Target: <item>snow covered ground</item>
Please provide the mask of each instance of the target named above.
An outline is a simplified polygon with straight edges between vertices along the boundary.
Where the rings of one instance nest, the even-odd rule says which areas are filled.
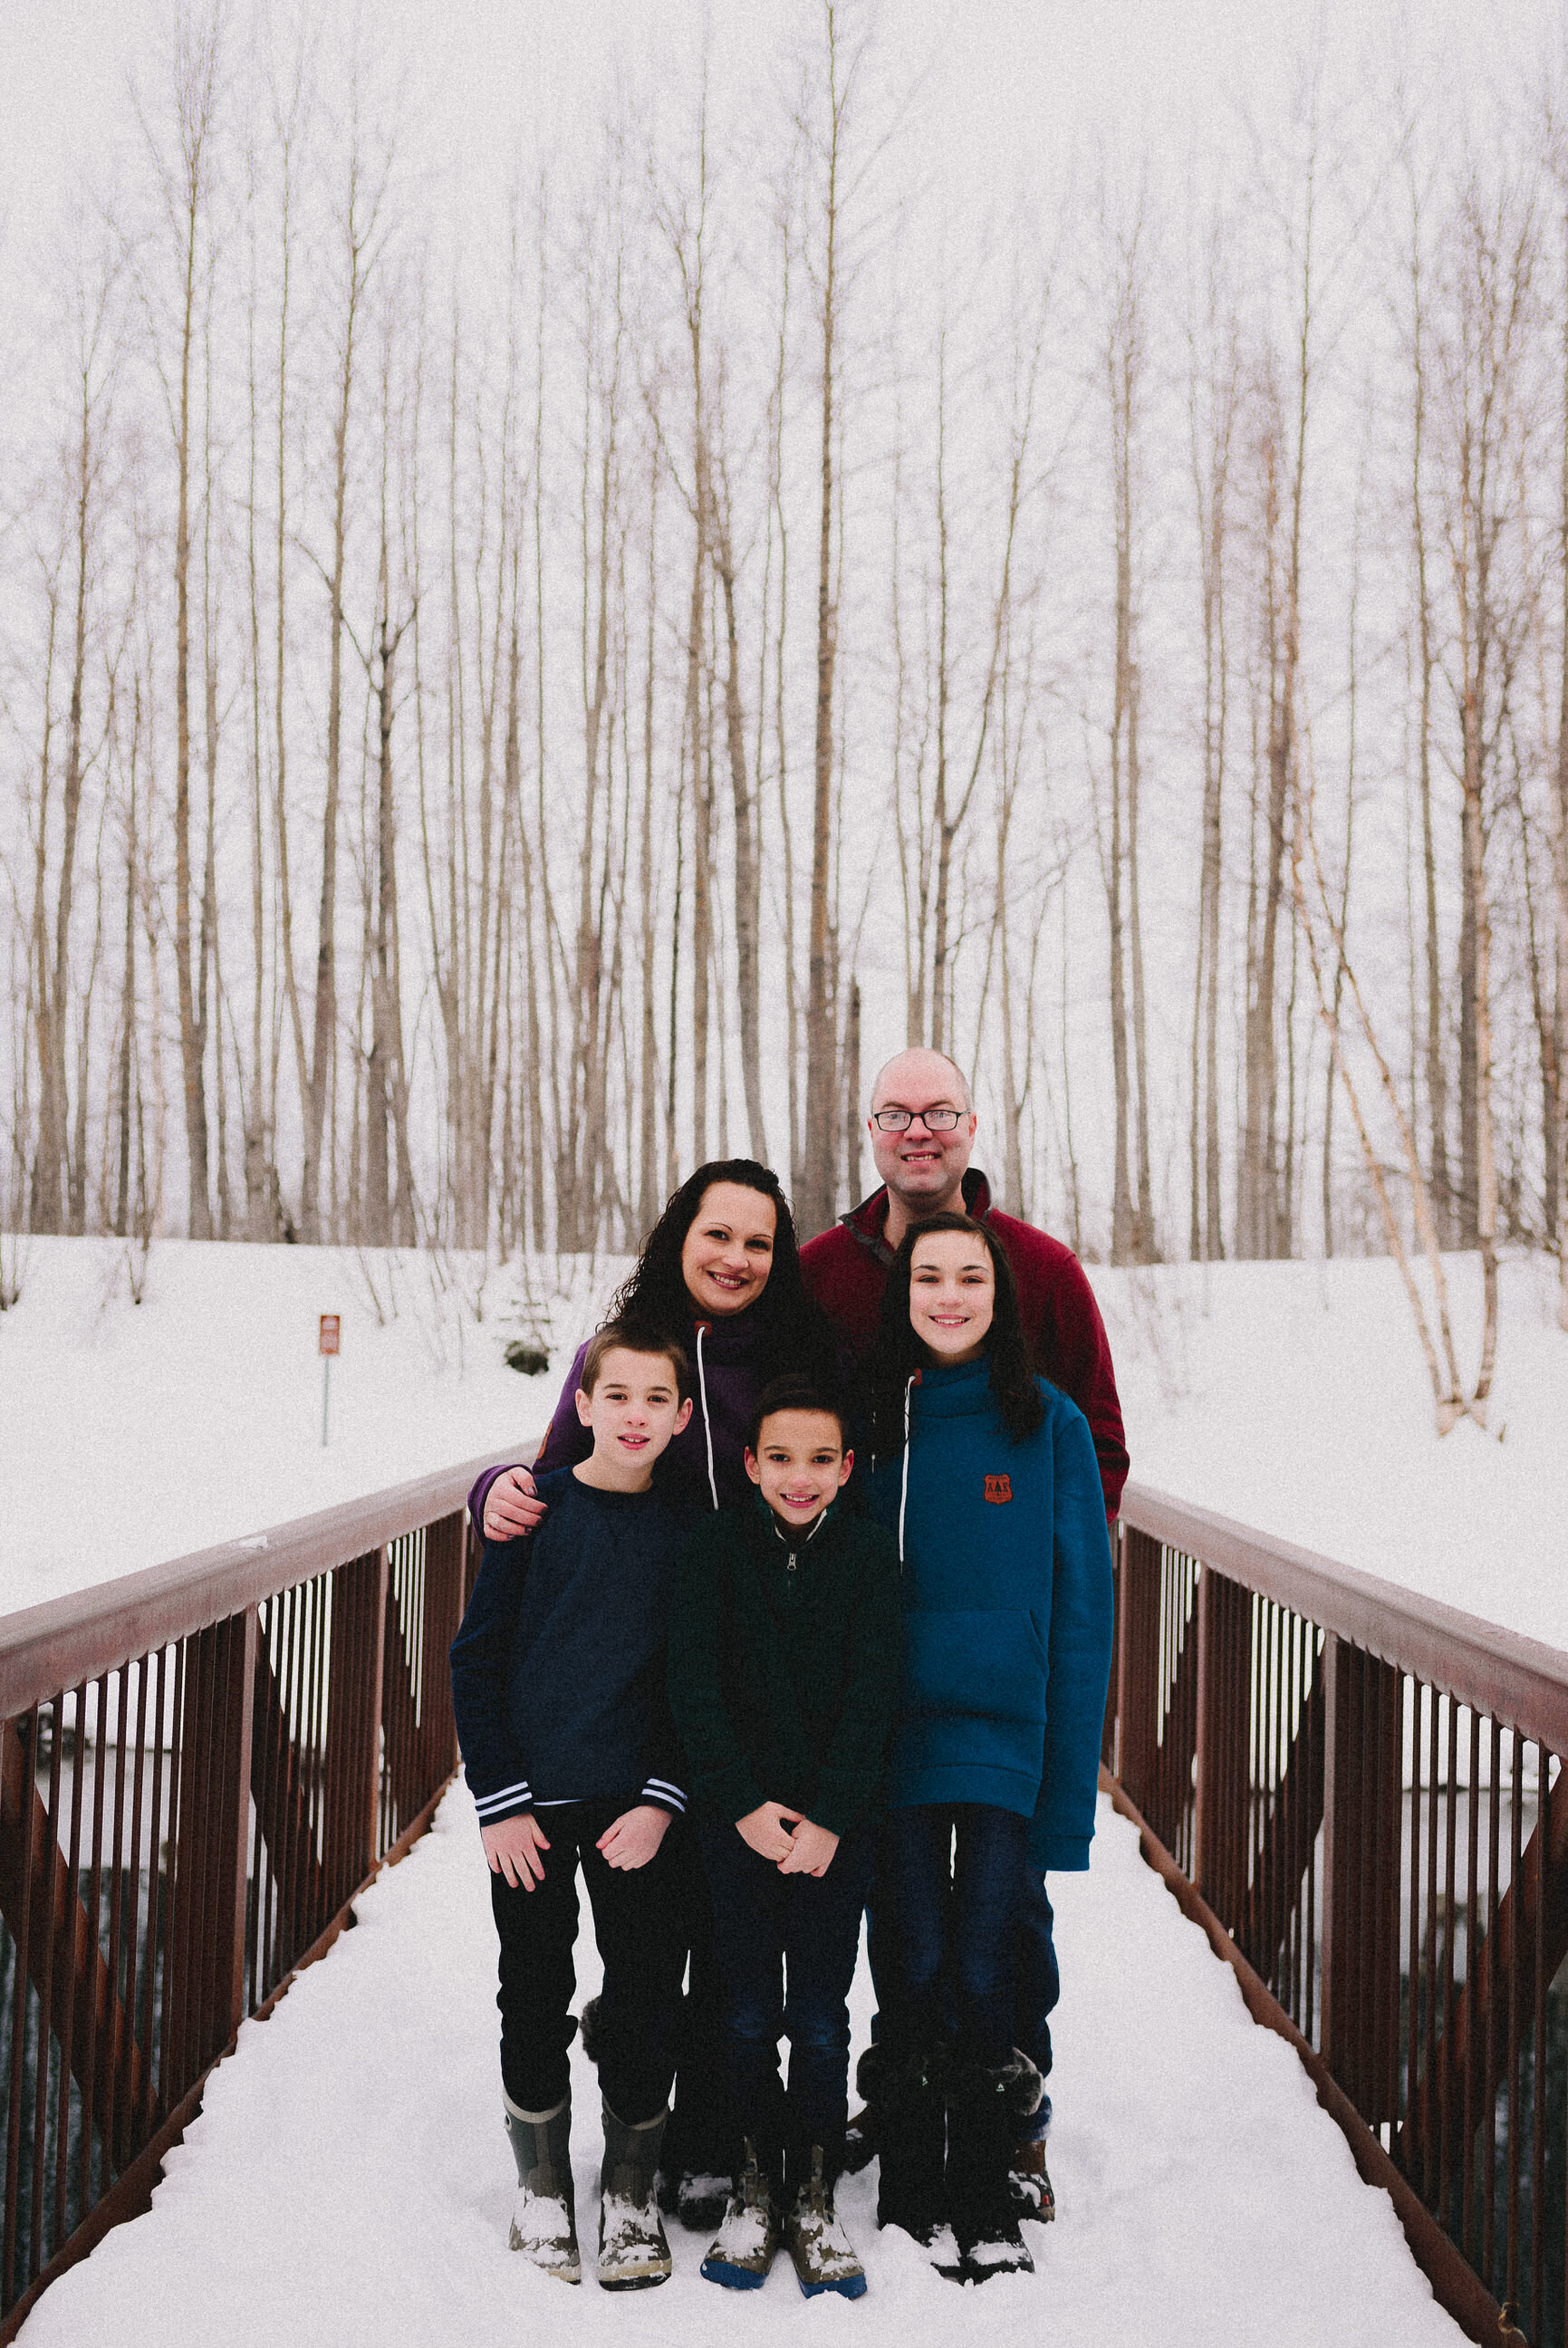
[[[134,1253],[115,1241],[5,1241],[27,1251],[21,1303],[0,1317],[0,1611],[273,1524],[356,1493],[482,1453],[528,1457],[542,1428],[573,1346],[594,1324],[624,1266],[616,1260],[541,1259],[497,1269],[474,1257],[154,1242],[139,1305],[130,1296]],[[1568,1336],[1554,1325],[1555,1264],[1527,1259],[1506,1262],[1491,1437],[1466,1423],[1439,1440],[1422,1359],[1395,1266],[1385,1260],[1090,1272],[1111,1334],[1136,1478],[1568,1649]],[[1479,1352],[1480,1272],[1475,1258],[1453,1257],[1447,1266],[1461,1360],[1471,1372]],[[343,1353],[332,1370],[330,1447],[322,1450],[317,1314],[343,1315]],[[503,1366],[502,1347],[515,1335],[541,1335],[552,1351],[552,1371],[535,1380]]]
[[[673,2230],[676,2275],[661,2290],[616,2298],[539,2277],[505,2249],[514,2172],[500,2118],[492,1927],[472,1803],[460,1787],[447,1797],[431,1834],[359,1902],[360,1926],[299,1981],[265,2024],[246,2024],[143,2219],[119,2230],[47,2293],[19,2335],[23,2348],[71,2348],[93,2339],[129,2348],[222,2338],[235,2348],[383,2348],[389,2342],[473,2348],[537,2338],[707,2346],[815,2333],[887,2343],[941,2338],[1047,2348],[1093,2341],[1098,2348],[1458,2348],[1462,2333],[1433,2303],[1386,2196],[1367,2190],[1289,2048],[1250,2021],[1231,1974],[1139,1857],[1134,1832],[1102,1802],[1091,1874],[1055,1880],[1065,1993],[1057,2024],[1050,2164],[1061,2211],[1054,2227],[1027,2229],[1038,2272],[959,2293],[904,2236],[874,2230],[874,2170],[844,2185],[841,2203],[871,2281],[865,2300],[802,2302],[782,2255],[764,2292],[741,2302],[699,2279],[704,2240]],[[579,2049],[573,2055],[574,2156],[580,2228],[591,2251],[596,2208],[596,2083]],[[868,2030],[871,1988],[863,1963],[852,1999],[857,2051]],[[587,1926],[579,1943],[580,1995],[597,1982]]]
[[[26,1251],[20,1303],[0,1317],[0,1612],[265,1528],[487,1451],[530,1457],[552,1409],[561,1374],[626,1267],[616,1259],[541,1259],[500,1270],[473,1256],[154,1241],[139,1304],[131,1294],[137,1251],[114,1240],[5,1241]],[[322,1448],[322,1364],[316,1354],[319,1314],[340,1314],[342,1352],[331,1367],[328,1447]],[[533,1378],[505,1366],[503,1348],[518,1336],[545,1343],[552,1371]]]
[[[569,2340],[604,2333],[688,2347],[784,2322],[1026,2342],[1303,2343],[1459,2341],[1409,2258],[1387,2198],[1367,2192],[1288,2048],[1250,2023],[1231,1976],[1139,1859],[1133,1834],[1103,1806],[1091,1876],[1059,1879],[1060,2008],[1051,2162],[1063,2215],[1032,2238],[1040,2273],[960,2296],[901,2238],[874,2231],[874,2176],[848,2183],[843,2204],[872,2279],[866,2302],[801,2304],[787,2266],[741,2311],[697,2277],[703,2242],[677,2232],[673,2284],[631,2301],[550,2284],[504,2250],[512,2172],[497,2106],[492,1932],[470,1802],[449,1795],[430,1837],[360,1902],[361,1922],[220,2069],[146,2219],[118,2231],[46,2297],[21,2337],[33,2343],[228,2337],[237,2343],[501,2343],[547,2324]],[[567,1261],[495,1270],[477,1260],[157,1243],[144,1270],[119,1242],[36,1241],[26,1253],[21,1303],[0,1318],[0,1611],[276,1522],[388,1481],[480,1454],[528,1456],[575,1340],[596,1322],[623,1266]],[[1419,1354],[1393,1266],[1355,1262],[1092,1272],[1111,1333],[1137,1477],[1568,1647],[1568,1339],[1553,1323],[1554,1266],[1507,1264],[1492,1440],[1466,1426],[1439,1443]],[[317,1313],[344,1316],[328,1450],[321,1450]],[[592,2227],[595,2094],[578,2056],[578,2196]],[[1475,1358],[1478,1268],[1455,1259],[1449,1271],[1464,1358]],[[503,1344],[521,1334],[550,1345],[552,1372],[534,1381],[503,1366]],[[864,1968],[854,1992],[858,2044],[870,2019]],[[597,1972],[581,1946],[583,1995]]]
[[[1487,1433],[1466,1421],[1439,1439],[1418,1336],[1396,1265],[1389,1260],[1163,1267],[1143,1272],[1090,1272],[1111,1338],[1136,1478],[1568,1651],[1568,1335],[1556,1326],[1557,1264],[1537,1256],[1502,1263],[1498,1358]],[[1460,1367],[1472,1382],[1480,1352],[1481,1287],[1479,1258],[1456,1255],[1444,1261]]]

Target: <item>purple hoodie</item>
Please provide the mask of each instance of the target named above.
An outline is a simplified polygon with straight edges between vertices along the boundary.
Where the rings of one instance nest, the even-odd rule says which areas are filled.
[[[705,1511],[745,1503],[752,1491],[742,1459],[752,1411],[762,1387],[789,1366],[760,1314],[761,1299],[738,1314],[693,1323],[683,1335],[692,1372],[694,1408],[686,1427],[676,1435],[655,1470],[658,1488],[679,1506]],[[575,1400],[587,1346],[586,1340],[574,1355],[542,1447],[531,1465],[535,1475],[580,1462],[592,1453],[592,1434],[578,1419]],[[470,1491],[469,1504],[477,1534],[482,1539],[483,1509],[490,1487],[511,1462],[483,1471]]]

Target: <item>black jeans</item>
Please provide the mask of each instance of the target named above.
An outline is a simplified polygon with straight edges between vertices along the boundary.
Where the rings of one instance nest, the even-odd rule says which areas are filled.
[[[603,2096],[619,2118],[634,2127],[657,2116],[667,2102],[676,2060],[686,1941],[678,1884],[680,1821],[673,1821],[655,1857],[640,1870],[612,1869],[595,1847],[596,1839],[629,1804],[612,1800],[553,1806],[538,1814],[551,1848],[543,1854],[544,1878],[531,1891],[511,1887],[499,1872],[491,1876],[492,1910],[499,1935],[502,2075],[507,2096],[521,2109],[538,2112],[554,2108],[567,2095],[575,1972],[573,1953],[579,1924],[578,1867],[588,1893],[603,1972],[600,2013],[600,2077]]]
[[[880,1925],[884,1967],[892,1975],[883,2012],[883,2038],[895,2062],[924,2049],[944,2036],[944,1991],[951,1993],[956,2059],[995,2068],[1008,2060],[1014,2042],[1016,1929],[1025,1894],[1026,1820],[1008,1811],[981,1804],[919,1805],[891,1810],[883,1818],[878,1857],[878,1892],[885,1911]]]
[[[728,2116],[717,1967],[715,1954],[711,1900],[697,1832],[689,1826],[666,1836],[666,1847],[671,1847],[685,1939],[689,1949],[689,1975],[682,2004],[673,2106],[662,2147],[661,2163],[665,2174],[732,2175],[739,2160]]]
[[[795,2166],[820,2144],[830,2174],[841,2165],[846,2116],[850,2029],[847,2001],[858,1955],[860,1926],[872,1867],[875,1836],[869,1826],[844,1834],[824,1876],[785,1875],[749,1847],[734,1827],[704,1823],[700,1831],[712,1901],[728,2089],[736,2132],[751,2137],[761,2162],[777,2175],[780,2152]],[[781,2034],[790,2042],[788,2092],[781,2085],[778,2049]]]

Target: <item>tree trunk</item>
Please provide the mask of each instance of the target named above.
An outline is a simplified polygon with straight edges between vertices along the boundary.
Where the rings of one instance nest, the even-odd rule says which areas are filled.
[[[748,779],[736,609],[736,572],[731,543],[728,486],[721,466],[719,495],[714,499],[714,558],[723,592],[727,662],[725,679],[726,736],[732,788],[735,837],[735,917],[740,1060],[751,1157],[763,1163],[768,1157],[760,1075],[758,942],[759,881],[754,801]]]
[[[215,60],[211,43],[190,62],[178,92],[182,150],[181,244],[181,302],[176,417],[177,516],[174,565],[176,600],[175,962],[189,1179],[189,1235],[195,1240],[212,1236],[204,1071],[205,1033],[196,1010],[197,975],[192,972],[191,910],[192,878],[191,831],[190,581],[191,558],[191,368],[206,176],[206,143],[211,115]],[[204,963],[199,980],[204,994],[206,975]]]
[[[831,4],[824,7],[828,79],[828,105],[822,221],[824,246],[820,309],[820,504],[812,823],[806,1022],[806,1086],[804,1106],[802,1179],[796,1202],[797,1222],[803,1241],[829,1228],[833,1219],[833,1153],[831,1148],[838,1055],[831,992],[830,944],[834,745],[833,715],[838,617],[833,542],[836,337],[838,329],[841,142],[844,134],[846,91],[840,77],[838,10]]]
[[[349,156],[347,197],[343,230],[347,274],[333,438],[333,531],[329,599],[327,728],[321,883],[309,1087],[304,1100],[304,1141],[302,1188],[302,1234],[307,1244],[319,1241],[323,1234],[320,1190],[323,1153],[328,1136],[329,1083],[335,1039],[336,1006],[335,932],[337,837],[339,821],[342,720],[343,594],[346,554],[348,438],[352,408],[356,335],[367,268],[367,244],[375,225],[375,204],[365,221],[360,180],[362,162],[356,139]]]

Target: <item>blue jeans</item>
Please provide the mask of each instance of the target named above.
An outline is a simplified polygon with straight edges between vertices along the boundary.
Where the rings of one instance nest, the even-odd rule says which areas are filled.
[[[1054,1916],[1043,1873],[1026,1864],[1024,1891],[1017,1921],[1013,2044],[1029,2055],[1045,2078],[1049,2075],[1054,2059],[1049,2018],[1060,1998],[1060,1973],[1054,1944]],[[891,1956],[882,1925],[882,1905],[874,1881],[868,1907],[868,1952],[873,1985],[880,2005],[891,1973]],[[1047,2096],[1030,2128],[1042,2137],[1050,2117],[1050,2099]],[[956,2025],[951,1993],[944,1999],[944,2033],[950,2039]],[[873,2013],[871,2034],[874,2044],[882,2041],[881,2016]]]
[[[884,1818],[878,1852],[879,1939],[884,1969],[891,1974],[884,2001],[884,2040],[892,2061],[901,2062],[944,2036],[944,2007],[950,1994],[957,2060],[995,2068],[1008,2061],[1014,2041],[1017,1928],[1026,1896],[1026,1818],[986,1804],[947,1804],[893,1808]]]
[[[735,2131],[751,2137],[761,2162],[776,2178],[781,2152],[795,2165],[820,2144],[830,2174],[841,2166],[850,2044],[848,1995],[858,1955],[860,1927],[872,1868],[875,1838],[869,1827],[844,1835],[824,1876],[783,1875],[746,1843],[734,1827],[703,1823],[699,1830],[711,1897],[724,2052]],[[781,2085],[778,2044],[784,2034],[790,2042],[788,2092]]]

